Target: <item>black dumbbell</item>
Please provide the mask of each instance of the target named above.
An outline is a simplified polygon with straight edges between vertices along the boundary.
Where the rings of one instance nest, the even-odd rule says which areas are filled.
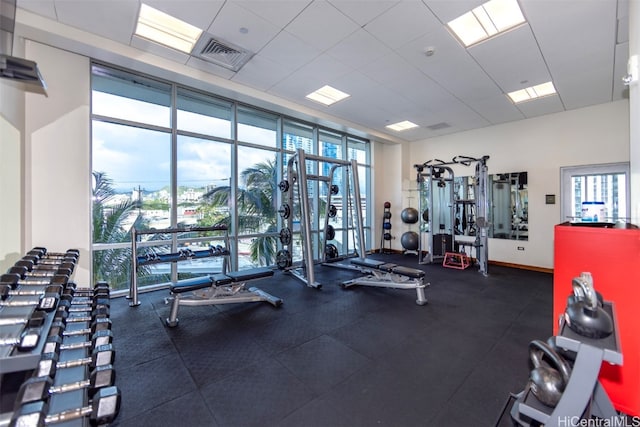
[[[34,349],[37,345],[39,341],[41,335],[42,329],[41,327],[30,327],[25,329],[24,329],[18,337],[14,337],[0,338],[0,346],[4,346],[9,345],[14,346],[19,351],[30,351]]]
[[[8,273],[0,276],[0,285],[7,285],[14,289],[20,285],[50,285],[48,284],[66,286],[69,280],[69,276],[67,275],[59,274],[47,277],[36,277],[24,279],[19,274],[13,273]]]
[[[115,382],[115,368],[111,365],[96,366],[91,372],[88,379],[60,385],[54,385],[53,379],[49,376],[35,376],[28,379],[22,383],[18,391],[16,399],[16,405],[22,405],[33,402],[47,400],[50,395],[70,392],[80,390],[87,390],[87,394],[91,397],[101,388],[106,387],[113,386]]]
[[[93,334],[90,341],[88,340],[70,343],[65,343],[63,342],[60,346],[60,350],[70,350],[84,348],[96,348],[103,345],[111,344],[113,340],[113,334],[111,330],[100,330]]]
[[[99,294],[106,295],[110,295],[110,288],[107,282],[99,281],[101,282],[97,282],[93,288],[88,288],[78,287],[76,283],[72,282],[69,282],[65,290],[75,296],[84,297],[91,297],[95,296]]]
[[[51,277],[55,275],[65,275],[70,277],[72,274],[74,269],[74,265],[70,263],[65,263],[60,265],[50,266],[47,268],[30,268],[26,265],[13,265],[7,272],[9,274],[19,274],[22,280],[35,280],[44,277]],[[25,264],[29,263],[21,263]]]
[[[87,366],[92,370],[100,366],[112,365],[115,361],[115,350],[112,344],[107,344],[96,347],[92,350],[90,358],[88,357],[66,361],[59,361],[59,353],[43,353],[33,376],[48,377],[54,378],[57,370],[82,366]]]
[[[74,330],[69,330],[66,328],[67,324],[65,320],[54,320],[49,330],[49,336],[56,336],[56,335],[64,337],[68,336],[93,335],[97,332],[103,330],[111,330],[112,324],[111,320],[108,318],[95,318],[88,327]]]
[[[42,274],[46,273],[48,271],[54,271],[60,269],[68,269],[72,271],[75,269],[76,261],[62,262],[58,264],[37,264],[31,259],[21,259],[14,264],[14,267],[19,268],[26,268],[30,272]]]
[[[39,427],[62,422],[88,417],[91,426],[107,425],[112,423],[116,418],[120,410],[121,398],[120,392],[118,388],[113,386],[98,389],[91,402],[91,405],[54,414],[47,415],[49,410],[47,401],[38,401],[22,405],[14,412],[13,417],[9,425],[11,427],[26,425]]]
[[[52,259],[70,257],[79,258],[80,253],[78,249],[68,249],[65,253],[59,252],[48,252],[46,248],[42,247],[33,247],[26,255],[33,255],[38,256],[42,258],[46,257]]]
[[[37,296],[22,295],[14,296],[8,299],[8,295],[2,295],[2,301],[0,301],[0,307],[27,307],[31,306],[38,310],[49,312],[55,310],[58,304],[60,294],[52,293],[48,293]],[[7,290],[6,286],[1,289]]]
[[[10,296],[41,296],[47,294],[52,294],[61,295],[63,291],[63,287],[60,285],[53,285],[23,286],[13,289],[8,285],[0,284],[0,301],[4,301]]]
[[[0,317],[0,326],[8,326],[25,324],[29,328],[37,328],[43,326],[46,319],[46,314],[44,311],[40,311],[36,310],[28,317]]]

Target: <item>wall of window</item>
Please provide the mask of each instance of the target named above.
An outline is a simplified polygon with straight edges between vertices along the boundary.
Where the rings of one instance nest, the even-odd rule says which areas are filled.
[[[93,63],[91,100],[93,197],[93,280],[108,280],[114,289],[128,289],[131,273],[131,229],[150,231],[177,227],[206,226],[222,223],[228,225],[229,268],[238,269],[275,265],[275,254],[281,247],[278,237],[283,222],[278,212],[283,200],[278,184],[286,172],[288,159],[301,147],[308,153],[344,160],[358,159],[366,239],[369,243],[371,231],[367,202],[370,198],[370,146],[367,140],[316,126],[168,82]],[[172,252],[185,248],[193,250],[212,248],[225,244],[222,233],[209,232],[159,233],[142,234],[137,255]],[[224,267],[222,257],[210,257],[183,261],[175,264],[156,264],[137,269],[138,283],[143,286],[220,272]],[[308,183],[313,239],[316,243],[323,223],[326,189],[317,183]],[[354,247],[346,217],[341,237],[348,247]],[[309,173],[324,173],[330,164],[310,165]],[[341,182],[347,177],[341,175],[335,178]],[[293,237],[299,243],[299,234]]]

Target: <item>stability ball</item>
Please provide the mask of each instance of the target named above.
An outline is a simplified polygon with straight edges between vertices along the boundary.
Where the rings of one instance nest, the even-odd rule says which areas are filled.
[[[418,211],[414,208],[410,207],[404,209],[401,213],[401,218],[403,222],[409,224],[413,224],[418,222],[419,215]]]
[[[413,231],[409,231],[404,233],[401,237],[401,243],[403,248],[407,250],[418,250],[419,244],[419,234]]]

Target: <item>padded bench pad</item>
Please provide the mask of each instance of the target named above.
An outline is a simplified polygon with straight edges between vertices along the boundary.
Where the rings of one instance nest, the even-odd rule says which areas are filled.
[[[388,263],[381,261],[370,259],[353,259],[350,263],[360,266],[378,269],[379,270],[413,278],[420,279],[425,276],[425,272],[421,270],[397,265],[396,264]]]
[[[397,266],[390,271],[393,272],[393,273],[409,277],[419,279],[417,278],[422,278],[425,276],[425,272],[421,270],[407,267],[399,266]]]
[[[229,272],[225,274],[234,282],[240,282],[258,279],[273,276],[275,272],[271,269],[266,267],[261,267],[263,268],[258,268],[243,270],[235,272]]]
[[[385,262],[366,258],[364,259],[356,258],[351,260],[351,263],[360,266],[372,268],[379,268],[380,266],[385,264]]]

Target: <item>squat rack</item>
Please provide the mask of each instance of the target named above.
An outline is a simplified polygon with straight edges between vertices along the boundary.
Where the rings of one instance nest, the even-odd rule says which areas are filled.
[[[348,230],[354,227],[357,232],[354,243],[356,250],[355,255],[361,259],[365,259],[365,242],[357,163],[355,159],[350,161],[307,154],[303,149],[297,149],[296,153],[287,161],[287,178],[281,182],[279,186],[282,191],[287,193],[288,201],[287,208],[289,212],[285,216],[287,232],[280,234],[288,236],[280,239],[283,246],[282,250],[278,252],[277,259],[278,266],[285,269],[308,286],[320,289],[321,284],[316,282],[314,268],[315,261],[311,220],[312,213],[309,198],[307,183],[311,181],[325,183],[328,187],[324,223],[324,228],[322,233],[320,261],[324,263],[328,258],[335,259],[338,255],[334,245],[328,245],[327,241],[332,239],[335,230],[329,223],[330,217],[335,216],[335,206],[331,204],[331,197],[339,192],[339,188],[334,182],[335,173],[338,168],[346,168],[350,179],[346,179],[343,200],[343,209],[346,201],[348,207],[353,206],[346,218],[347,226],[341,229]],[[293,209],[296,193],[300,210],[300,228],[302,243],[302,266],[294,266],[292,262],[292,251]],[[307,172],[307,161],[316,162],[318,173],[320,168],[319,163],[323,162],[331,165],[327,176]],[[355,225],[351,226],[351,210],[355,211]]]
[[[465,244],[465,242],[455,242],[455,213],[454,184],[455,174],[450,166],[457,165],[470,166],[475,163],[474,189],[476,216],[476,239],[470,246],[475,247],[479,270],[485,277],[488,273],[488,219],[489,210],[487,161],[490,157],[486,155],[479,158],[464,156],[456,156],[449,162],[437,159],[430,160],[422,164],[413,165],[417,172],[417,180],[419,187],[420,233],[418,255],[420,264],[433,263],[436,258],[444,258],[447,251],[455,251],[455,244]],[[421,234],[426,232],[427,236],[427,252],[423,251],[423,239]],[[438,230],[434,230],[435,215],[436,209],[441,214],[438,218]],[[436,201],[434,185],[438,188],[441,195],[440,199]],[[445,195],[446,201],[441,196]]]

